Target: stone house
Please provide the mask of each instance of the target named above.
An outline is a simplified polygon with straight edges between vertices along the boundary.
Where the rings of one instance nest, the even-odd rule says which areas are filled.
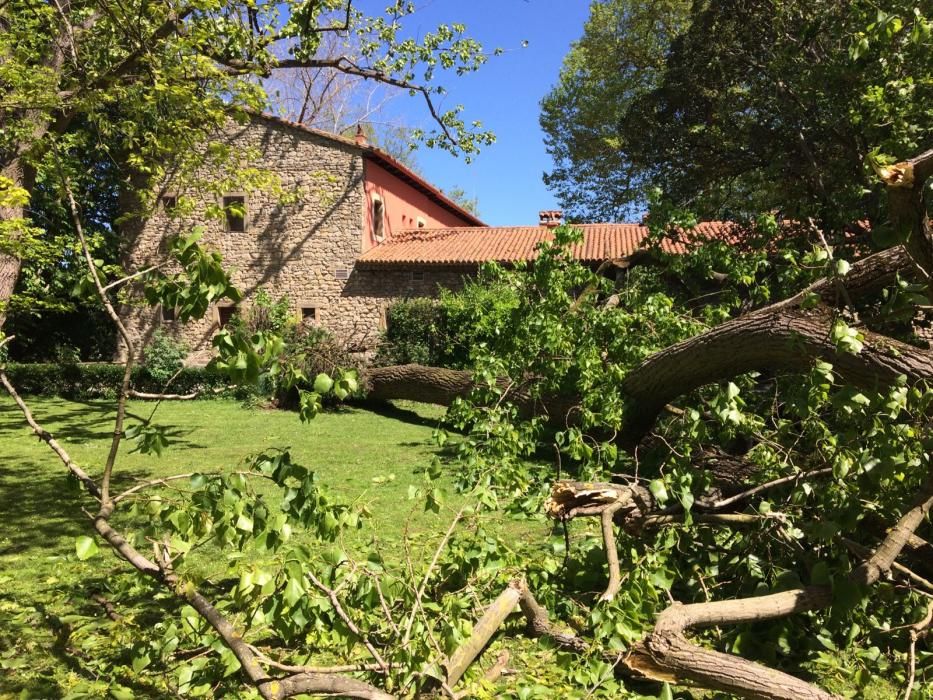
[[[201,212],[213,200],[231,210],[241,208],[242,217],[230,211],[223,220],[170,216],[180,193],[165,191],[153,215],[146,221],[123,256],[128,270],[138,270],[164,261],[167,241],[173,235],[199,224],[204,230],[202,243],[219,251],[247,305],[261,287],[274,298],[289,297],[296,317],[331,330],[362,350],[373,346],[383,323],[386,306],[396,297],[432,295],[439,285],[457,285],[460,275],[452,270],[423,273],[408,269],[369,271],[356,266],[361,255],[405,229],[482,226],[482,222],[392,157],[366,143],[364,138],[350,139],[310,129],[273,117],[257,114],[244,126],[232,126],[220,139],[245,151],[261,154],[252,166],[268,170],[278,176],[284,189],[295,188],[301,195],[296,203],[281,204],[278,195],[265,192],[225,192],[219,196],[184,192],[201,204],[194,209]],[[211,337],[235,310],[233,306],[217,305],[203,319],[183,324],[175,320],[173,309],[155,309],[142,305],[127,305],[122,311],[127,330],[142,349],[158,328],[189,345],[192,362],[205,362],[211,357]]]
[[[325,327],[358,351],[373,350],[385,322],[385,311],[391,302],[400,298],[435,295],[440,287],[456,288],[486,260],[507,263],[535,259],[537,246],[560,221],[560,212],[541,212],[538,226],[490,227],[391,156],[367,144],[361,134],[352,140],[265,115],[253,115],[247,125],[233,126],[217,139],[257,155],[249,165],[277,174],[284,189],[298,191],[297,201],[282,202],[277,195],[265,191],[212,193],[164,192],[154,214],[146,221],[124,255],[128,270],[138,270],[164,261],[167,239],[198,224],[204,228],[203,244],[220,251],[246,306],[260,288],[276,298],[287,295],[297,319]],[[137,347],[143,349],[157,328],[188,344],[192,364],[210,360],[212,336],[237,310],[228,304],[214,307],[203,319],[183,324],[175,320],[174,310],[127,304],[121,314]],[[584,241],[575,248],[578,259],[595,265],[607,260],[624,260],[639,249],[648,229],[638,224],[584,224]],[[226,208],[226,216],[216,219],[184,217],[172,211],[180,193],[196,200],[198,212],[212,202]],[[721,235],[722,224],[700,224],[712,235]]]

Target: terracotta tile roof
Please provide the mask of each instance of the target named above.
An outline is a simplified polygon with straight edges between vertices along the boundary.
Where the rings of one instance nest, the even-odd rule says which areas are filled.
[[[514,227],[472,227],[412,230],[396,233],[392,239],[369,250],[358,259],[358,264],[364,267],[419,265],[452,266],[470,266],[489,261],[508,263],[533,260],[538,256],[537,244],[553,239],[553,230],[543,226],[518,226]],[[620,224],[586,224],[576,225],[584,232],[583,241],[573,246],[574,256],[582,262],[596,262],[626,258],[640,249],[648,231],[647,227],[639,224],[624,223]],[[741,237],[738,225],[730,222],[703,222],[695,230],[699,237],[722,238],[734,243]],[[678,253],[686,251],[685,242],[665,239],[663,247],[670,252]]]

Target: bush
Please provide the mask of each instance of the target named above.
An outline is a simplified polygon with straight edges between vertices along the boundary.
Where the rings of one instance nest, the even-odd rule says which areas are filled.
[[[286,334],[285,345],[289,363],[302,372],[307,379],[288,389],[279,388],[277,392],[278,403],[282,407],[292,408],[298,406],[298,390],[312,390],[314,381],[318,374],[323,373],[333,377],[341,370],[356,370],[359,377],[363,374],[363,362],[360,357],[351,353],[343,343],[331,333],[319,327],[314,326],[296,325]],[[329,398],[325,403],[333,402],[334,398]]]
[[[167,382],[183,367],[184,361],[188,354],[188,348],[186,344],[172,338],[159,329],[154,334],[151,341],[144,350],[144,365],[153,379],[159,382],[163,385]]]
[[[31,364],[11,363],[4,368],[13,385],[22,395],[48,396],[80,401],[116,397],[123,377],[124,365],[104,363],[74,364],[58,364],[36,363]],[[188,394],[199,390],[204,398],[232,395],[227,388],[227,378],[221,373],[201,366],[181,369],[171,386],[172,393]],[[150,393],[157,393],[163,390],[164,382],[157,380],[146,367],[134,367],[130,383],[134,390]]]
[[[413,363],[461,369],[471,367],[474,348],[494,340],[507,327],[511,315],[518,306],[516,291],[505,282],[497,265],[485,266],[478,277],[468,281],[461,291],[442,290],[439,300],[420,298],[399,301],[390,306],[387,313],[387,327],[373,361],[378,366]]]
[[[230,322],[232,328],[242,331],[248,336],[258,332],[268,332],[283,336],[292,331],[298,324],[291,311],[291,305],[288,297],[284,295],[277,300],[273,300],[270,294],[264,289],[259,289],[256,294],[251,305],[243,312],[236,314]]]
[[[443,310],[436,300],[425,298],[397,301],[387,309],[387,325],[373,363],[382,366],[412,363],[427,365],[443,365],[444,351],[446,344],[446,318]]]

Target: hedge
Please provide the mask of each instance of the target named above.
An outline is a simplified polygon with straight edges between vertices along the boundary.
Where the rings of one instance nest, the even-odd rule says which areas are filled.
[[[123,365],[106,363],[7,363],[5,372],[18,392],[24,395],[41,396],[52,396],[80,401],[101,398],[115,398],[122,381],[124,369]],[[234,390],[228,388],[229,379],[219,372],[204,367],[191,367],[182,369],[166,390],[153,378],[145,367],[133,367],[131,385],[134,390],[147,393],[158,393],[164,390],[176,394],[188,394],[197,391],[201,394],[199,398],[211,398],[234,395]]]

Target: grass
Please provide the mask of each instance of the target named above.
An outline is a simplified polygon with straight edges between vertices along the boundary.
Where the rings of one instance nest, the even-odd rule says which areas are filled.
[[[132,443],[123,443],[115,488],[130,486],[137,480],[195,471],[235,469],[246,456],[273,447],[289,447],[294,461],[315,469],[328,490],[341,500],[363,499],[372,509],[371,526],[356,536],[365,539],[377,533],[384,556],[397,559],[406,527],[418,546],[412,556],[428,559],[462,500],[454,495],[440,515],[423,511],[421,500],[408,499],[408,484],[421,482],[419,471],[440,453],[431,436],[443,412],[440,408],[407,403],[376,410],[349,408],[322,414],[309,424],[301,424],[294,413],[245,408],[235,401],[167,403],[159,409],[157,423],[167,428],[173,445],[160,458],[132,453]],[[2,397],[0,409],[0,698],[59,698],[93,673],[68,645],[69,616],[76,611],[101,616],[100,606],[90,600],[91,588],[111,571],[127,569],[108,554],[81,563],[75,556],[74,539],[90,530],[68,484],[63,466],[46,446],[33,436],[13,402]],[[37,420],[53,433],[76,461],[92,474],[98,474],[106,457],[112,429],[112,402],[79,403],[53,399],[30,399]],[[547,525],[505,521],[501,526],[503,533],[532,547],[548,539]],[[867,699],[894,697],[896,689],[884,679],[877,677],[861,696]],[[130,425],[148,416],[153,404],[138,401],[130,404]],[[221,572],[225,564],[223,557],[202,556],[197,568]],[[848,684],[827,674],[826,681],[835,688],[849,690]],[[395,478],[376,484],[374,480],[394,474]]]
[[[422,501],[408,499],[408,485],[422,481],[419,472],[439,453],[431,435],[444,411],[437,407],[408,403],[371,410],[355,407],[322,414],[309,424],[301,424],[294,413],[246,408],[233,401],[163,403],[154,422],[166,428],[172,444],[160,458],[131,452],[134,443],[123,441],[115,481],[117,492],[138,480],[189,472],[235,469],[246,456],[274,447],[289,447],[293,461],[315,469],[326,488],[339,500],[363,499],[372,511],[371,525],[360,538],[377,532],[389,556],[401,548],[403,529],[408,528],[421,546],[414,556],[428,556],[450,521],[450,513],[435,514],[422,510]],[[72,605],[88,605],[68,598],[87,596],[86,582],[114,564],[111,555],[80,563],[74,554],[75,537],[89,532],[87,522],[69,488],[64,468],[45,444],[35,439],[12,400],[0,400],[0,597],[0,697],[47,697],[53,696],[68,685],[68,675],[82,672],[62,649],[62,628]],[[82,403],[38,398],[28,401],[38,421],[58,439],[74,460],[92,475],[98,475],[107,456],[112,428],[113,402]],[[129,426],[148,416],[154,404],[134,401],[129,407]],[[8,638],[12,629],[27,630],[19,639]],[[221,566],[216,562],[204,561],[204,567]],[[458,508],[456,496],[447,505]],[[395,476],[378,484],[373,479]]]

